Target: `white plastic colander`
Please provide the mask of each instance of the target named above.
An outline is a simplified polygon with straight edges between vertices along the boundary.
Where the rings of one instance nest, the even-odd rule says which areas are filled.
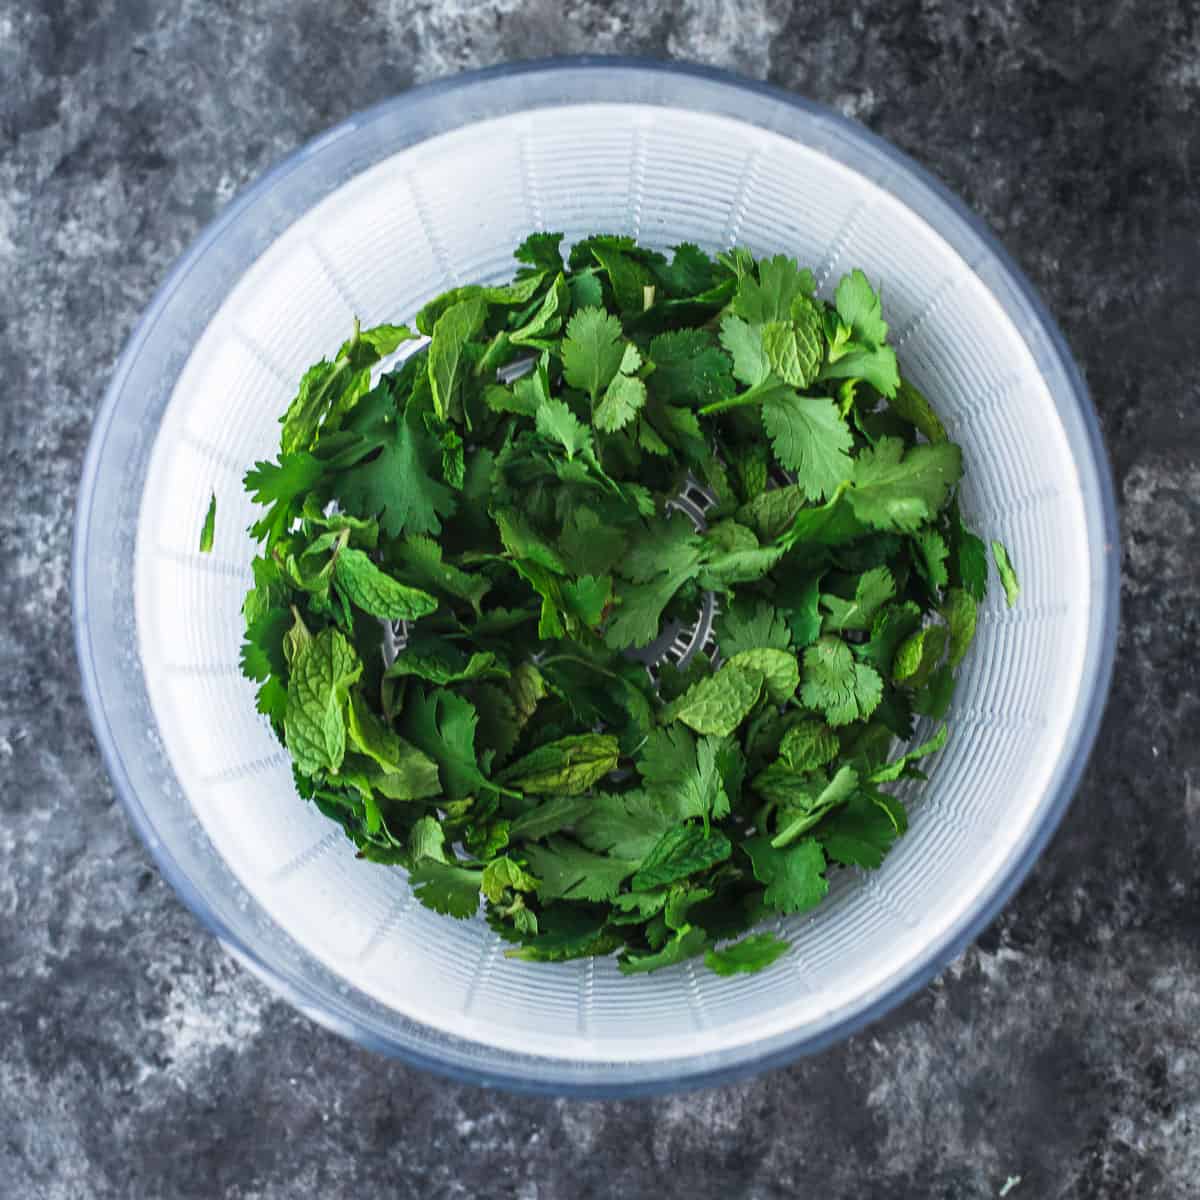
[[[829,1043],[897,1003],[962,949],[1018,884],[1063,812],[1094,736],[1111,667],[1117,617],[1115,516],[1103,451],[1080,377],[1045,310],[984,228],[904,156],[850,122],[782,93],[705,70],[613,60],[574,60],[491,70],[414,91],[342,124],[283,163],[231,205],[174,269],[128,345],[99,414],[83,477],[75,549],[75,619],[84,686],[102,749],[126,806],[168,880],[233,953],[313,1018],[364,1043],[459,1077],[516,1087],[588,1094],[628,1093],[732,1076]],[[692,965],[625,979],[610,960],[550,965],[513,962],[482,920],[455,922],[415,903],[401,870],[358,862],[344,835],[295,795],[288,766],[237,667],[254,513],[240,483],[247,465],[276,451],[279,417],[306,365],[337,347],[353,321],[409,320],[424,301],[452,285],[510,278],[512,247],[533,229],[627,233],[661,249],[681,241],[788,254],[813,267],[823,294],[853,265],[879,283],[904,371],[931,397],[966,457],[963,509],[979,532],[1005,540],[1021,575],[1022,601],[1010,612],[994,585],[951,712],[953,737],[921,789],[910,788],[911,827],[877,873],[839,872],[822,907],[774,925],[793,948],[773,969],[724,980]],[[196,540],[211,490],[217,495],[215,551],[202,557]]]

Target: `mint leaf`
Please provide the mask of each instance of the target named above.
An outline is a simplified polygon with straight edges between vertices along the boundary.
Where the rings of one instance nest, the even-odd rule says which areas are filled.
[[[297,768],[306,775],[339,771],[345,754],[346,736],[344,709],[349,689],[362,673],[362,664],[352,647],[338,631],[328,628],[302,647],[293,664],[287,692],[287,704],[284,722],[286,745]]]
[[[569,735],[540,747],[500,772],[499,780],[528,794],[547,794],[570,795],[586,792],[593,784],[615,769],[619,756],[618,740],[608,734]]]
[[[216,499],[215,492],[213,492],[207,509],[199,539],[199,552],[204,553],[210,553],[213,547],[216,509]]]
[[[728,858],[732,852],[732,845],[724,835],[715,831],[707,831],[696,825],[683,825],[667,831],[650,850],[632,880],[632,887],[639,891],[663,886],[705,870]]]
[[[1020,590],[1015,571],[1012,564],[1011,559],[1004,545],[997,540],[993,540],[991,544],[993,556],[1005,595],[1008,607],[1014,607],[1019,597]]]
[[[353,605],[374,616],[392,620],[415,620],[432,612],[438,607],[435,598],[423,591],[400,583],[379,569],[364,552],[347,546],[336,554],[334,562],[334,580]]]
[[[664,722],[678,720],[698,733],[724,736],[733,732],[742,722],[759,699],[764,685],[764,675],[757,669],[728,664],[714,675],[701,680],[663,711],[661,718]]]

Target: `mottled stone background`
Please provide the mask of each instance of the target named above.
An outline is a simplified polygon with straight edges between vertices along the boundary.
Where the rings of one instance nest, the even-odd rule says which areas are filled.
[[[679,1194],[693,1197],[974,1198],[1008,1193],[1017,1199],[1200,1196],[1200,657],[1197,646],[1200,587],[1200,201],[1200,19],[1188,0],[910,0],[576,3],[569,19],[552,0],[183,0],[0,0],[0,1195],[6,1200],[518,1197],[522,1200]],[[1124,525],[1124,623],[1115,689],[1096,757],[1065,826],[1015,902],[975,948],[891,1018],[835,1050],[749,1083],[670,1099],[601,1104],[511,1098],[444,1083],[367,1054],[312,1026],[227,960],[161,881],[116,804],[85,718],[70,641],[68,550],[76,481],[93,413],[122,342],[168,266],[225,201],[273,161],[348,113],[416,83],[498,60],[583,51],[685,58],[732,68],[831,103],[907,149],[982,212],[1048,299],[1086,370],[1113,454]]]

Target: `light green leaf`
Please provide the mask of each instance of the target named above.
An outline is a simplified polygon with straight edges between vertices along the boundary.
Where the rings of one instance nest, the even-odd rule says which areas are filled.
[[[302,647],[294,662],[288,685],[286,714],[284,721],[286,745],[297,768],[304,774],[312,776],[322,772],[337,772],[341,767],[346,745],[344,710],[349,688],[362,674],[362,664],[353,648],[337,630],[327,628]]]
[[[718,672],[699,681],[662,712],[660,719],[665,722],[678,720],[699,733],[724,736],[733,732],[749,713],[761,695],[764,684],[763,674],[759,670],[726,664]]]
[[[1019,597],[1020,590],[1015,570],[1007,550],[999,540],[992,540],[991,545],[994,559],[1002,584],[1008,607],[1014,607]]]
[[[401,584],[376,566],[365,552],[351,547],[343,547],[334,560],[334,580],[352,604],[372,615],[389,620],[415,620],[432,612],[438,607],[436,599],[424,591]]]

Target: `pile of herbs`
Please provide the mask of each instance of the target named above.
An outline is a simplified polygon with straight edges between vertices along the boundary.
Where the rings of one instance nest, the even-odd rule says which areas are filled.
[[[523,960],[552,961],[618,952],[622,972],[646,972],[700,955],[719,975],[760,970],[786,951],[786,941],[751,929],[767,917],[812,909],[836,866],[877,867],[907,821],[888,784],[923,776],[918,762],[944,745],[947,727],[902,753],[919,717],[942,721],[988,584],[984,544],[964,525],[956,499],[962,457],[924,396],[901,376],[877,293],[858,269],[841,278],[831,304],[816,296],[813,276],[790,259],[678,246],[669,258],[623,237],[591,236],[562,257],[561,235],[535,233],[519,247],[513,283],[457,288],[428,303],[409,327],[356,328],[334,357],[309,369],[283,419],[278,460],[257,463],[244,480],[261,513],[241,661],[263,712],[290,754],[300,794],[343,828],[366,860],[403,866],[421,903],[452,918],[485,917]],[[667,630],[686,629],[711,593],[719,652],[651,670],[635,656]],[[670,502],[697,483],[713,501],[701,522]],[[997,542],[993,552],[1010,604],[1017,588],[1008,556]],[[212,545],[211,508],[200,545]],[[378,364],[409,350],[392,370]]]

